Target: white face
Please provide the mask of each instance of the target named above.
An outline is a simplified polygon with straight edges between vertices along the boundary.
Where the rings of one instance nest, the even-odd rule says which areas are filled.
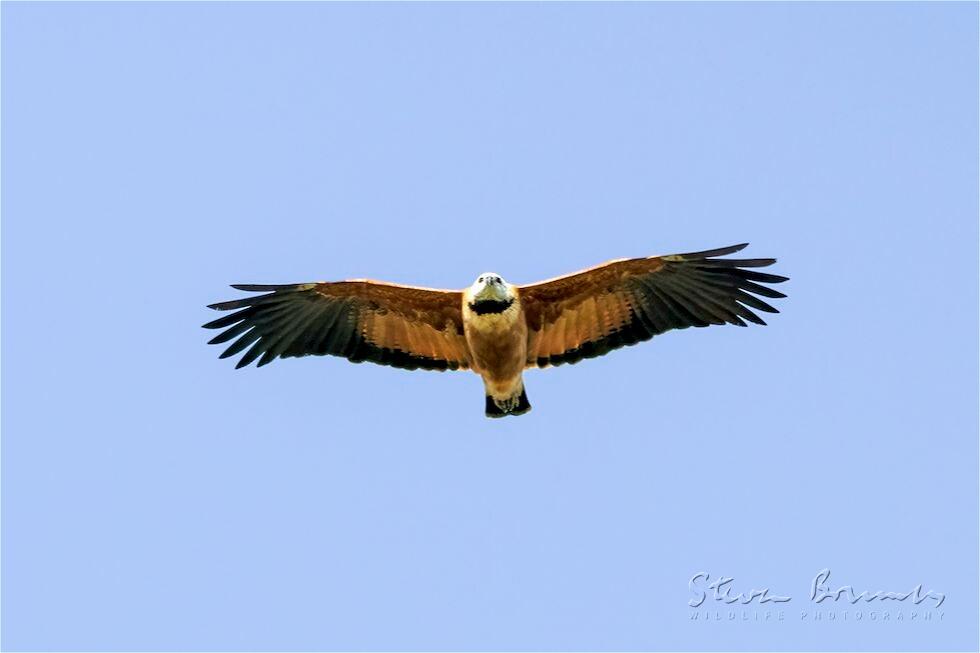
[[[487,272],[480,275],[471,287],[472,293],[472,297],[476,300],[492,300],[503,301],[509,299],[512,295],[509,285],[497,273]]]

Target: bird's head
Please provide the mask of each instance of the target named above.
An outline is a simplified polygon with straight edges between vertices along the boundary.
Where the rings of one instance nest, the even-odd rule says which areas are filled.
[[[509,302],[514,299],[515,294],[512,286],[502,279],[501,275],[491,272],[486,272],[479,276],[469,289],[469,298],[471,302],[480,302],[484,301],[501,302]]]

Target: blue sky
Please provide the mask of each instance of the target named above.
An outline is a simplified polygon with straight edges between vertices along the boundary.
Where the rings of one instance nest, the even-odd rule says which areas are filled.
[[[106,4],[4,3],[2,8],[3,646],[6,650],[350,649],[973,650],[977,649],[978,445],[978,75],[977,4]],[[526,374],[533,413],[518,419],[486,420],[480,379],[470,373],[414,373],[332,359],[294,359],[236,372],[206,341],[207,303],[236,297],[228,283],[277,283],[367,277],[438,287],[463,287],[486,269],[523,284],[616,258],[718,247],[746,240],[750,255],[778,257],[788,296],[767,328],[690,329],[577,365]],[[933,619],[891,620],[808,621],[810,580],[827,567],[836,586],[904,592],[921,583],[948,596]],[[791,597],[782,621],[692,622],[688,581],[698,571],[732,578],[735,592],[763,587]]]

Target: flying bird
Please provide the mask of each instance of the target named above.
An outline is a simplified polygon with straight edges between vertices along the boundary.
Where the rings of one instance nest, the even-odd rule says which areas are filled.
[[[753,270],[776,262],[773,258],[735,259],[722,257],[742,250],[747,243],[703,252],[616,260],[579,272],[524,286],[511,285],[495,272],[483,273],[465,290],[442,290],[365,280],[274,285],[232,284],[232,288],[260,294],[208,306],[213,309],[234,312],[202,325],[209,329],[225,329],[208,344],[233,343],[219,356],[224,359],[245,351],[235,368],[257,361],[259,368],[277,358],[335,354],[356,363],[366,361],[412,370],[472,370],[482,377],[485,389],[485,415],[493,418],[527,413],[530,408],[522,375],[525,368],[570,364],[640,342],[674,329],[729,324],[746,327],[746,322],[766,324],[752,309],[772,313],[779,312],[757,296],[782,299],[785,295],[765,285],[787,281],[785,277]]]

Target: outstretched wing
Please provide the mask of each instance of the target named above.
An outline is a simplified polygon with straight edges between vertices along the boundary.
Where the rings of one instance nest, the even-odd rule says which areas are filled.
[[[364,280],[330,283],[325,282],[287,285],[232,285],[237,289],[265,294],[214,304],[210,308],[235,312],[205,324],[203,328],[226,329],[208,343],[213,345],[235,340],[219,357],[226,358],[247,350],[235,367],[240,369],[257,359],[259,367],[277,358],[332,354],[354,362],[368,361],[408,369],[447,370],[468,368],[470,359],[463,329],[460,292],[411,287]]]
[[[613,261],[587,270],[518,289],[528,325],[528,366],[546,367],[598,356],[620,347],[647,340],[668,330],[728,323],[746,327],[745,320],[759,324],[766,324],[751,309],[774,313],[778,311],[754,295],[779,299],[786,295],[764,285],[786,281],[786,277],[763,273],[749,269],[771,265],[776,259],[734,259],[716,258],[742,250],[747,243],[703,252]]]

